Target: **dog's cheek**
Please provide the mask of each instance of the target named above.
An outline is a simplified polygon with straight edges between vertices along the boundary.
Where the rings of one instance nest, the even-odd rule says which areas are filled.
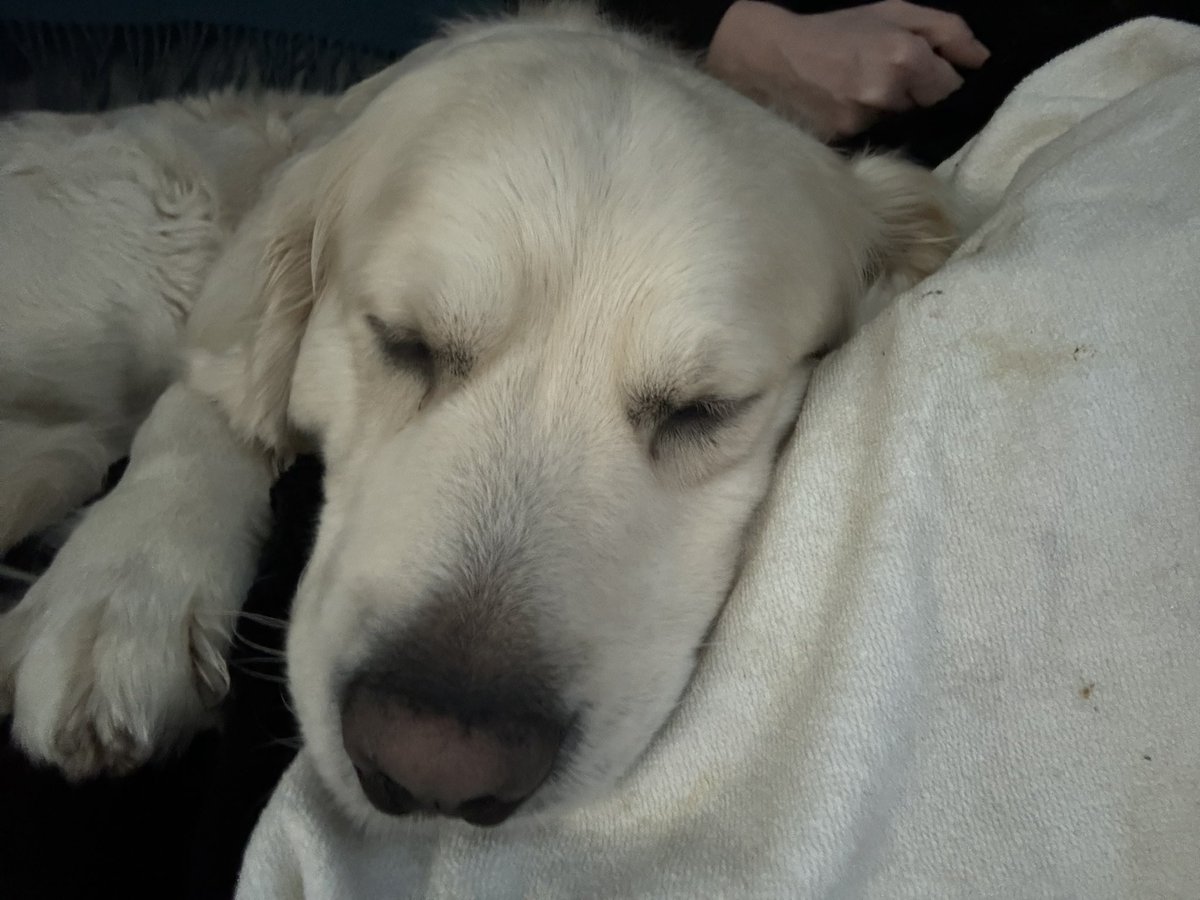
[[[744,524],[752,514],[765,478],[753,469],[725,473],[718,485],[694,492],[687,502],[676,504],[670,515],[657,523],[658,538],[630,551],[630,557],[641,556],[641,564],[628,566],[639,582],[628,586],[636,607],[625,620],[631,632],[621,636],[608,659],[605,695],[644,699],[640,703],[614,704],[629,709],[639,705],[655,712],[647,718],[634,714],[629,725],[647,741],[674,705],[691,676],[697,650],[727,595],[741,555]]]

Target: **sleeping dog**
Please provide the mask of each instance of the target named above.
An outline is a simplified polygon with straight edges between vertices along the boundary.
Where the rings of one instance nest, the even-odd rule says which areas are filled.
[[[850,335],[872,293],[912,283],[938,267],[956,243],[953,219],[931,175],[886,156],[847,160],[655,43],[611,29],[585,10],[558,9],[508,20],[465,24],[339,98],[230,96],[158,104],[93,117],[27,116],[0,125],[0,549],[80,508],[112,460],[131,455],[123,480],[87,511],[51,567],[0,624],[0,703],[23,750],[77,778],[126,770],[176,746],[209,721],[228,686],[224,657],[264,530],[271,482],[296,453],[315,448],[326,461],[325,501],[313,554],[295,599],[287,652],[290,689],[308,753],[335,797],[361,823],[424,810],[484,824],[571,807],[610,787],[647,747],[686,687],[703,640],[735,582],[749,524],[765,495],[819,355]]]

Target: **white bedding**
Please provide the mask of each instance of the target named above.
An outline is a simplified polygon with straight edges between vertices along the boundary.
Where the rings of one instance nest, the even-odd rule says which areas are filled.
[[[244,864],[238,898],[756,898],[761,897],[1200,898],[1200,28],[1142,19],[1100,37],[1052,62],[1021,85],[984,131],[942,170],[981,205],[988,219],[944,270],[903,297],[819,369],[750,564],[682,708],[617,795],[557,823],[480,830],[456,821],[414,823],[404,839],[384,844],[362,838],[338,817],[302,756],[287,773],[257,827]]]

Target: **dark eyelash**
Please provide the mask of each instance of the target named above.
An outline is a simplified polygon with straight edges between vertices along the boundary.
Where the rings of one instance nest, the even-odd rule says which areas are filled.
[[[729,424],[758,399],[757,396],[738,399],[702,398],[670,409],[659,424],[652,445],[652,455],[657,456],[663,441],[690,441],[709,442],[717,430]]]
[[[376,337],[378,345],[391,364],[400,369],[427,379],[433,377],[435,358],[434,352],[424,340],[415,332],[408,329],[400,329],[392,328],[375,316],[369,314],[366,319]]]
[[[663,424],[676,430],[711,427],[722,423],[736,412],[737,401],[733,401],[705,398],[676,407],[669,412]]]

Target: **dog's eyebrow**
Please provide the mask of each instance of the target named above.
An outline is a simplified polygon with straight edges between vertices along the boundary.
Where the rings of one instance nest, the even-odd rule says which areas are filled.
[[[629,420],[635,427],[647,427],[662,420],[681,404],[693,398],[697,386],[712,381],[716,371],[707,354],[702,353],[694,357],[679,359],[670,362],[660,359],[650,370],[645,372],[634,382],[627,385],[628,404],[625,411]]]
[[[631,423],[638,427],[648,426],[660,421],[670,413],[677,403],[678,389],[670,387],[658,387],[660,388],[639,390],[633,394],[627,410],[627,415]]]

